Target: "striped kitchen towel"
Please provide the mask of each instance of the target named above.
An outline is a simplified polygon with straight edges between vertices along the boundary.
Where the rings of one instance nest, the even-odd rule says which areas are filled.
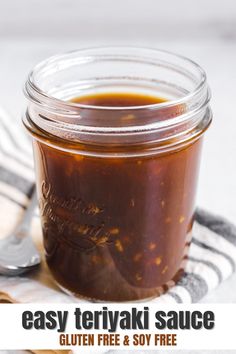
[[[181,280],[164,295],[151,301],[159,303],[188,303],[200,301],[207,293],[215,288],[235,271],[236,263],[236,227],[222,218],[218,217],[199,209],[196,213],[196,219],[193,229],[193,237],[185,272]],[[0,227],[0,239],[8,234],[20,220],[28,202],[34,181],[34,177],[30,139],[26,135],[20,123],[7,115],[4,111],[0,109]],[[20,277],[12,278],[0,277],[0,301],[35,302],[81,302],[86,300],[74,299],[62,293],[53,282],[44,262],[41,268],[34,273]],[[41,232],[38,214],[36,212],[32,225],[32,234],[38,248],[42,252]]]

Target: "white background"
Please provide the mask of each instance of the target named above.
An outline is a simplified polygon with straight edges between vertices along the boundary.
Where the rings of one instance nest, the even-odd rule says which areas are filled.
[[[0,102],[16,119],[20,120],[25,104],[22,89],[28,71],[40,60],[56,53],[81,47],[98,46],[102,44],[126,44],[155,47],[171,50],[189,57],[193,59],[203,66],[207,73],[212,92],[212,107],[214,115],[214,121],[205,138],[198,194],[198,205],[216,213],[223,215],[236,223],[236,97],[236,0],[117,0],[4,0],[0,0]],[[236,302],[236,276],[234,276],[215,291],[205,298],[203,302]]]
[[[236,304],[232,305],[205,305],[201,304],[181,305],[176,305],[175,310],[178,314],[179,311],[201,311],[202,314],[207,311],[212,311],[214,314],[214,328],[208,330],[203,327],[199,330],[191,329],[180,330],[172,329],[159,330],[154,325],[157,321],[155,315],[157,311],[165,311],[165,313],[173,310],[173,306],[153,304],[122,304],[107,304],[108,311],[128,311],[132,314],[132,306],[142,312],[146,306],[149,310],[148,330],[137,329],[131,330],[121,330],[119,320],[125,316],[118,316],[116,334],[120,334],[120,347],[125,349],[130,348],[137,353],[138,346],[133,345],[132,338],[134,334],[151,334],[151,339],[149,345],[145,344],[144,348],[155,348],[154,339],[155,334],[176,334],[176,340],[177,346],[170,347],[174,350],[178,348],[196,349],[223,348],[236,350],[235,331]],[[64,303],[60,305],[52,304],[16,304],[12,305],[4,304],[1,305],[1,312],[3,316],[0,320],[0,331],[1,335],[0,348],[10,347],[11,349],[20,348],[24,348],[28,346],[32,349],[75,349],[76,353],[93,353],[90,347],[86,346],[82,348],[68,346],[60,347],[59,342],[59,335],[62,334],[57,332],[59,324],[55,330],[39,329],[35,329],[25,330],[22,325],[22,315],[24,311],[30,311],[34,314],[38,310],[45,312],[50,311],[68,311],[68,315],[66,323],[66,327],[63,333],[72,334],[84,334],[85,330],[76,330],[74,312],[76,307],[79,307],[82,313],[88,310],[94,312],[103,310],[103,304],[84,304],[76,305]],[[99,324],[99,329],[86,331],[86,334],[95,334],[94,344],[98,343],[97,338],[97,334],[109,334],[108,330],[103,330],[102,325],[103,321],[100,317]],[[99,346],[100,354],[111,353],[109,350],[115,348],[111,346]],[[130,336],[129,347],[125,347],[123,344],[125,334]],[[39,314],[34,317],[38,324]],[[110,320],[107,321],[108,328],[110,328]],[[168,347],[163,347],[163,354]],[[11,338],[14,332],[14,342]],[[59,323],[57,317],[53,318]],[[93,348],[98,352],[97,346]],[[188,324],[185,320],[183,324]],[[131,323],[133,323],[132,316]]]

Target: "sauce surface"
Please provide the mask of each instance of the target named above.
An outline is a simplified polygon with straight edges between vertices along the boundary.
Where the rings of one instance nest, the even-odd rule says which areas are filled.
[[[171,152],[142,157],[106,158],[87,156],[51,147],[41,142],[34,141],[34,147],[37,170],[37,182],[40,198],[40,208],[47,264],[60,285],[76,295],[92,299],[111,301],[122,301],[146,299],[160,295],[176,282],[183,271],[191,236],[194,208],[194,201],[197,179],[201,138],[185,147]],[[105,93],[73,98],[73,102],[99,106],[137,106],[163,102],[165,99],[132,93]]]
[[[81,96],[72,99],[71,102],[77,103],[94,106],[120,107],[128,107],[143,106],[162,103],[167,101],[166,99],[154,96],[142,94],[140,93],[120,92],[108,93],[104,93],[99,93]]]

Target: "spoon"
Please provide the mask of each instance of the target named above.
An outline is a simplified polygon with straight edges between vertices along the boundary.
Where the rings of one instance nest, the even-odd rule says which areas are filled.
[[[41,263],[40,255],[33,242],[29,232],[34,210],[37,204],[37,198],[36,189],[35,186],[28,206],[20,223],[12,233],[2,240],[0,240],[0,274],[7,276],[14,276],[22,274],[29,271],[33,269]]]

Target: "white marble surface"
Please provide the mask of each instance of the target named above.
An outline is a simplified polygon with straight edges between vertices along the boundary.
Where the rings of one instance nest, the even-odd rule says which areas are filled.
[[[17,1],[9,0],[5,2],[0,2],[0,102],[16,119],[20,119],[25,105],[22,89],[28,71],[40,60],[56,53],[81,47],[98,46],[105,44],[127,44],[156,47],[171,50],[190,57],[201,64],[207,72],[209,81],[212,91],[212,107],[214,114],[214,121],[205,139],[199,184],[197,204],[213,212],[223,215],[236,223],[236,116],[235,112],[236,94],[236,4],[235,0],[202,0],[190,2],[186,0],[171,1],[147,0],[136,1],[132,0],[121,0],[117,3],[106,0],[80,0],[76,1],[68,0],[56,0],[52,2],[36,0],[32,2],[25,0]],[[203,299],[203,302],[216,303],[236,302],[236,275],[234,275],[216,290]],[[221,350],[213,353],[223,353]]]

